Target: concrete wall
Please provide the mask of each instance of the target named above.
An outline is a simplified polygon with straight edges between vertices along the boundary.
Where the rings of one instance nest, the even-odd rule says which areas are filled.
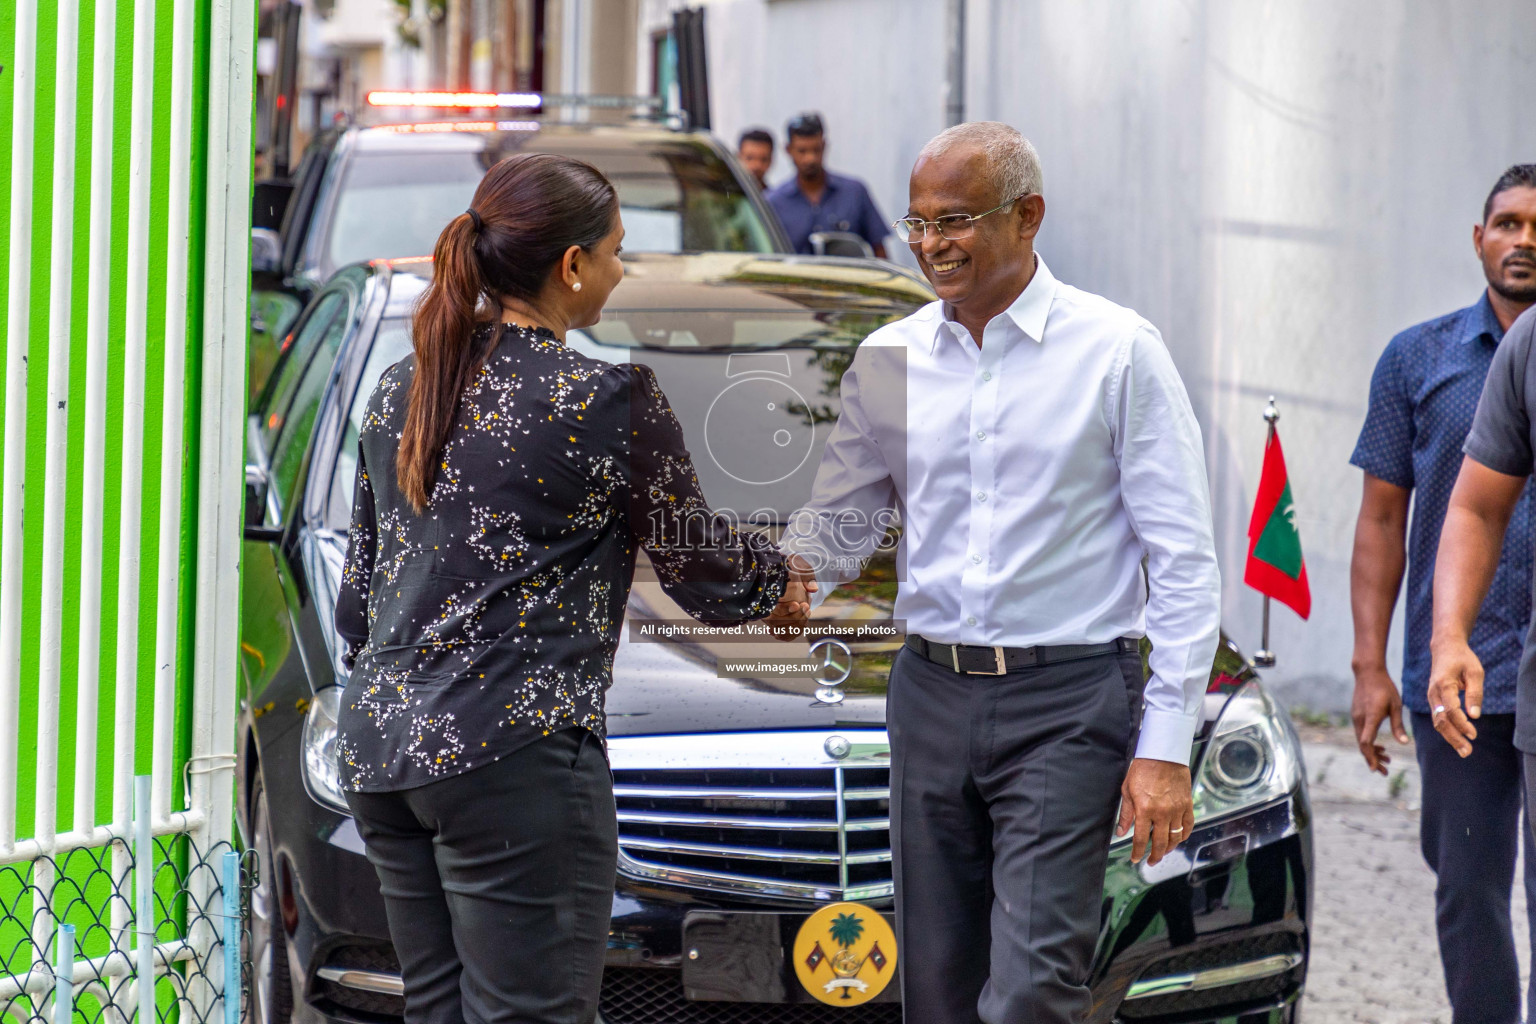
[[[1241,583],[1246,524],[1262,457],[1264,397],[1276,394],[1314,598],[1309,623],[1277,606],[1272,644],[1281,661],[1268,675],[1291,703],[1342,710],[1349,700],[1348,562],[1361,475],[1346,464],[1364,414],[1369,373],[1390,335],[1406,326],[1476,300],[1483,283],[1470,240],[1486,192],[1505,165],[1536,159],[1536,5],[1520,0],[1452,4],[1413,0],[1294,0],[1243,4],[1185,0],[969,0],[967,117],[1009,121],[1033,139],[1044,162],[1048,213],[1039,248],[1060,278],[1137,308],[1161,328],[1184,376],[1205,430],[1224,577],[1226,626],[1246,651],[1258,647],[1260,598]],[[903,212],[907,171],[921,143],[943,126],[943,5],[939,0],[719,0],[707,6],[715,129],[723,137],[760,122],[782,137],[784,119],[802,109],[820,109],[829,123],[830,166],[866,178],[888,218]],[[642,33],[664,22],[670,2],[642,0]],[[789,174],[781,153],[773,178]]]

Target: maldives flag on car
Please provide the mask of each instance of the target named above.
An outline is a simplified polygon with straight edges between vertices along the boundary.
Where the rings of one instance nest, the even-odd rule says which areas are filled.
[[[1311,600],[1308,580],[1295,519],[1295,510],[1278,432],[1272,430],[1267,441],[1260,482],[1248,531],[1249,547],[1244,579],[1246,583],[1267,596],[1284,603],[1304,619],[1309,617]]]

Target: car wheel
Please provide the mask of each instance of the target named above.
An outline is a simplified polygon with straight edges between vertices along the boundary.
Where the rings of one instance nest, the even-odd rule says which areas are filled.
[[[263,787],[258,773],[251,802],[251,833],[259,861],[259,880],[251,893],[250,960],[252,967],[253,1020],[258,1024],[289,1024],[293,1009],[293,989],[287,951],[287,938],[279,910],[276,865],[272,852],[271,830]]]

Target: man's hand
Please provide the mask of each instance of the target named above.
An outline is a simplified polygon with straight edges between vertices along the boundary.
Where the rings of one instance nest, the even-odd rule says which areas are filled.
[[[1187,765],[1147,758],[1135,758],[1122,785],[1122,803],[1116,835],[1123,836],[1135,825],[1131,859],[1135,863],[1148,854],[1147,864],[1155,865],[1171,850],[1190,836],[1194,823],[1191,774]]]
[[[1400,694],[1383,664],[1355,668],[1355,684],[1351,715],[1358,747],[1370,770],[1386,776],[1391,759],[1382,745],[1375,742],[1383,720],[1390,719],[1392,735],[1403,745],[1409,741],[1402,719],[1402,703]]]
[[[810,610],[810,595],[819,589],[811,565],[801,556],[797,554],[788,556],[786,565],[790,573],[790,580],[783,595],[767,620],[776,639],[783,641],[791,641],[803,635]]]
[[[1428,699],[1436,729],[1463,758],[1469,755],[1477,732],[1470,719],[1480,718],[1484,677],[1482,665],[1469,646],[1468,638],[1495,572],[1509,519],[1528,478],[1500,473],[1466,456],[1451,495],[1437,553],[1433,591],[1432,661]],[[1465,690],[1465,713],[1462,707],[1461,693]]]
[[[1441,638],[1432,644],[1432,663],[1428,696],[1435,728],[1462,757],[1470,756],[1477,733],[1471,720],[1480,717],[1483,692],[1484,672],[1479,659],[1464,639]],[[1462,705],[1463,690],[1465,694],[1465,712]]]
[[[1390,717],[1392,733],[1401,744],[1408,741],[1403,725],[1401,697],[1386,669],[1386,652],[1391,620],[1406,565],[1406,531],[1413,490],[1385,481],[1366,471],[1351,563],[1350,589],[1355,641],[1351,665],[1355,680],[1351,713],[1357,745],[1369,769],[1386,776],[1390,759],[1376,740],[1382,722]]]

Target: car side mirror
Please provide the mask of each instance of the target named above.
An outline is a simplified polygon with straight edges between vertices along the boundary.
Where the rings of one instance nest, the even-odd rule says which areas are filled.
[[[273,543],[281,540],[283,532],[281,526],[271,526],[266,523],[266,511],[269,477],[266,470],[258,465],[248,464],[245,468],[245,490],[244,539],[250,541]]]
[[[282,251],[281,239],[277,232],[269,228],[256,227],[251,229],[251,274],[256,275],[276,276],[281,274]]]
[[[857,258],[871,258],[875,255],[873,248],[863,237],[851,232],[835,231],[813,232],[808,239],[813,251],[817,255]]]

